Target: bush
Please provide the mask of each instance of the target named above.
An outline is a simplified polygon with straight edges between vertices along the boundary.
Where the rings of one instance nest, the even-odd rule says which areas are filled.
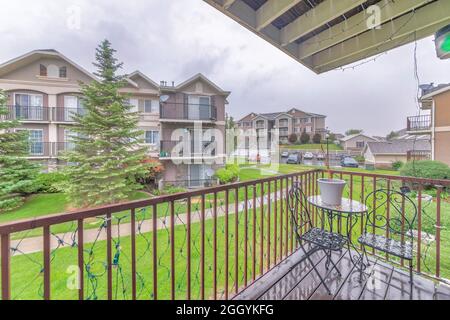
[[[289,135],[288,140],[291,144],[296,143],[298,140],[298,138],[296,134],[295,133],[291,133],[293,134]]]
[[[414,161],[406,163],[400,170],[400,174],[404,176],[423,178],[434,179],[450,179],[450,167],[442,162],[429,160],[424,160],[420,161]]]
[[[310,140],[310,135],[305,132],[303,132],[300,137],[300,140],[302,144],[305,144],[309,142]]]
[[[315,135],[314,133],[313,139],[313,143],[318,144],[322,143],[321,142],[321,135],[317,133]]]
[[[18,208],[22,206],[24,202],[24,197],[18,196],[7,199],[1,200],[0,201],[0,213]]]
[[[364,156],[360,155],[356,155],[358,156],[355,156],[355,160],[359,163],[361,164],[365,163],[365,159]]]
[[[215,176],[218,180],[219,180],[220,184],[225,184],[237,181],[237,180],[239,176],[239,166],[234,164],[230,164],[232,165],[226,165],[225,168],[222,168],[216,171]]]
[[[63,191],[63,185],[67,180],[67,176],[61,172],[56,171],[49,173],[40,173],[37,177],[35,181],[36,187],[36,192],[45,193],[58,193]]]
[[[401,161],[397,161],[392,163],[392,167],[393,169],[398,171],[399,170],[403,167],[404,163]]]

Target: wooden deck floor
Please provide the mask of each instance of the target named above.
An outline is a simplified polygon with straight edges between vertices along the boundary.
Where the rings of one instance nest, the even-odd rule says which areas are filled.
[[[325,280],[333,295],[328,294],[311,265],[304,257],[302,252],[298,251],[292,255],[234,298],[240,300],[333,300],[410,300],[409,274],[378,259],[373,258],[370,266],[366,269],[363,281],[359,281],[359,271],[355,270],[349,259],[348,253],[343,255],[335,254],[333,257],[342,275],[341,277],[334,271],[329,274]],[[418,275],[414,274],[414,281],[413,300],[450,300],[450,287],[442,283],[436,282]],[[328,273],[325,267],[325,258],[323,253],[317,252],[311,255],[312,260],[323,277]]]

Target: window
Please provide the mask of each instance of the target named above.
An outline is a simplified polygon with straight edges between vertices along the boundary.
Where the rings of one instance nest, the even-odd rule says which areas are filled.
[[[157,100],[145,100],[144,103],[144,112],[147,113],[159,113],[159,101]]]
[[[59,77],[62,78],[67,78],[67,67],[63,66],[65,67],[60,67],[59,70]]]
[[[139,110],[139,100],[137,99],[127,99],[125,102],[131,106],[130,111],[131,112],[138,112]]]
[[[19,93],[14,95],[14,101],[16,112],[16,117],[21,118],[25,120],[44,120],[43,96],[41,95],[23,93]]]
[[[33,155],[43,155],[44,151],[43,148],[43,130],[29,130],[29,140],[30,154]]]
[[[58,78],[59,76],[59,67],[55,65],[48,65],[47,68],[47,76],[53,78]]]
[[[359,148],[364,148],[365,144],[365,142],[363,141],[357,141],[356,143],[356,147]]]
[[[159,131],[155,131],[151,130],[145,132],[145,143],[148,144],[157,145],[159,142]]]
[[[40,65],[40,76],[47,76],[47,67],[45,65],[41,64]]]

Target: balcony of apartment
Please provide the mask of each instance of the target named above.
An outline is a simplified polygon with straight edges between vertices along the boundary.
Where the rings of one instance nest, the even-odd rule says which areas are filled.
[[[164,140],[160,142],[160,159],[188,158],[206,158],[215,157],[218,153],[216,150],[216,146],[217,144],[213,141],[202,141],[198,142],[193,140],[185,144],[182,141]]]
[[[48,158],[53,156],[54,154],[54,143],[50,142],[46,142],[34,141],[33,142],[29,142],[28,146],[29,148],[29,157],[32,158]]]
[[[196,121],[215,123],[217,120],[217,107],[213,105],[203,104],[195,104],[166,102],[160,104],[160,121],[165,122],[180,122],[184,123],[189,122],[198,122]]]
[[[84,109],[80,108],[59,107],[55,107],[57,108],[52,108],[52,120],[55,122],[70,123],[74,122],[74,116],[77,115],[84,115],[86,111]]]
[[[9,111],[7,115],[1,116],[2,119],[7,120],[19,120],[25,122],[38,122],[38,123],[50,121],[50,108],[42,106],[23,106],[16,105],[12,106],[8,106],[8,111]]]
[[[417,216],[408,233],[414,236],[412,246],[413,269],[412,298],[417,299],[450,299],[450,288],[445,284],[450,276],[448,245],[450,231],[442,226],[448,224],[449,203],[445,199],[444,188],[450,188],[450,181],[339,171],[310,170],[291,174],[219,186],[103,207],[0,224],[1,250],[1,296],[3,300],[14,299],[141,299],[188,299],[410,299],[410,284],[406,261],[376,249],[365,250],[370,260],[363,272],[356,270],[351,258],[353,253],[362,250],[358,240],[369,218],[370,212],[389,216],[396,210],[407,212],[401,201],[395,207],[383,206],[378,198],[366,202],[366,197],[373,191],[383,187],[389,190],[402,190],[407,185],[414,190],[407,195],[417,207]],[[323,229],[320,218],[323,211],[314,209],[306,200],[294,198],[290,192],[295,185],[301,187],[307,198],[318,193],[318,179],[329,174],[347,181],[344,197],[367,203],[369,213],[353,216],[349,244],[331,256],[335,263],[335,267],[328,266],[324,253],[316,250],[305,254],[300,248],[301,242],[297,242],[293,218],[308,208],[314,228]],[[72,287],[55,275],[66,273],[70,265],[78,266],[79,275]],[[337,233],[348,233],[348,224],[343,220],[337,220],[335,226]],[[399,220],[395,225],[403,230],[409,229],[405,221]],[[299,234],[306,234],[309,228],[296,229]],[[318,274],[322,275],[324,282],[320,281]]]
[[[431,160],[432,157],[431,152],[430,150],[412,150],[407,152],[407,161],[414,161],[427,160]]]
[[[420,116],[416,116],[408,117],[407,120],[407,132],[410,134],[426,134],[431,133],[432,123],[432,116],[430,115],[422,115]]]

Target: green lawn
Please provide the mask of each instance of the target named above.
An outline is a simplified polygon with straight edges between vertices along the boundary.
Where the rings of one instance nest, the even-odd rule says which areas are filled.
[[[280,149],[282,150],[286,149],[297,150],[322,150],[326,151],[328,149],[327,148],[326,144],[303,144],[301,145],[280,145]],[[327,146],[329,146],[329,150],[334,151],[344,150],[342,148],[342,147],[333,143],[331,143]]]

